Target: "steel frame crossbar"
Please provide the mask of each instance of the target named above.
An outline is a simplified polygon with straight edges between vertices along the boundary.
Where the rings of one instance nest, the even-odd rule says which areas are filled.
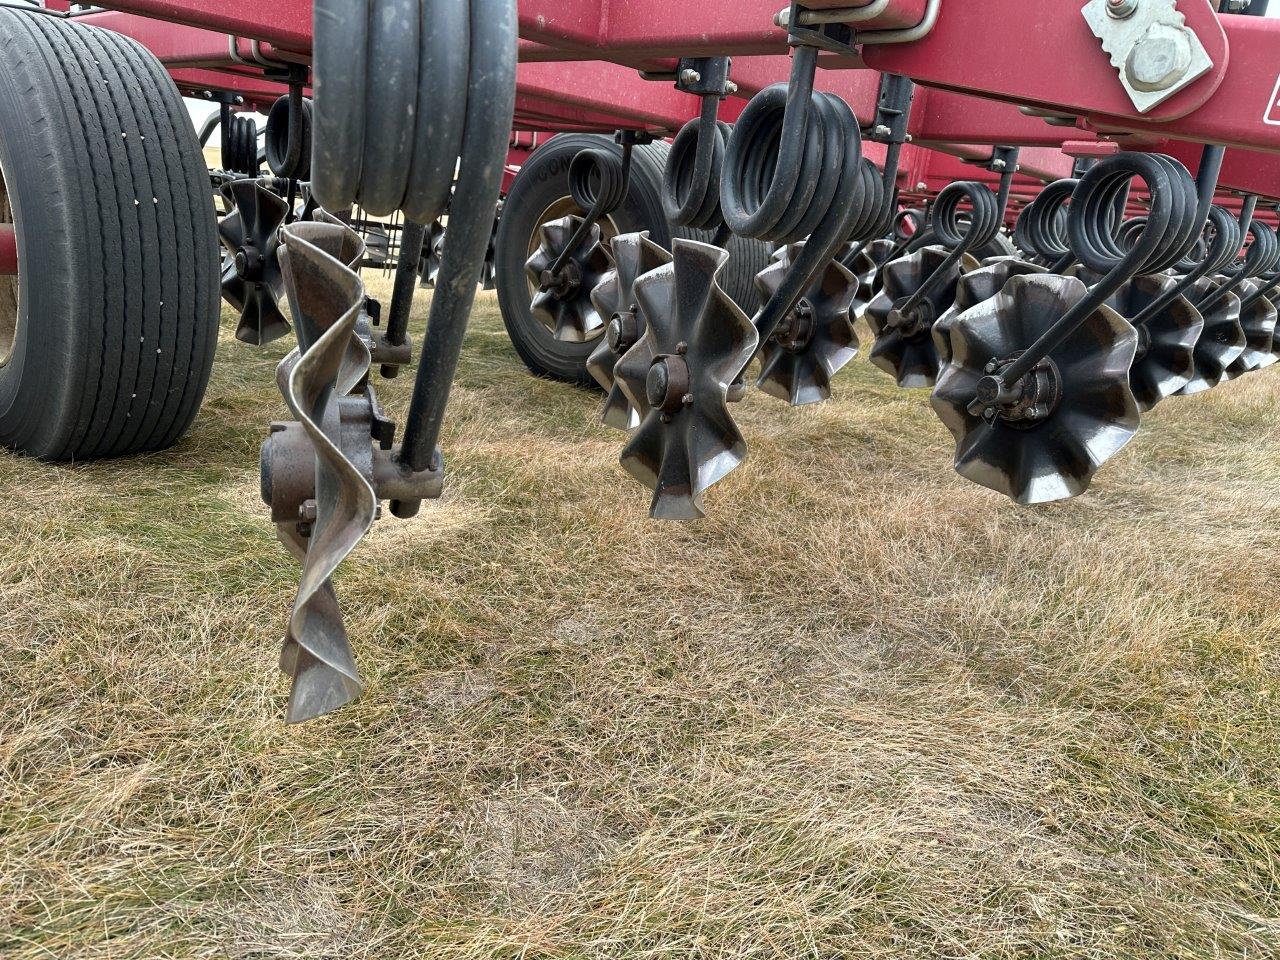
[[[1218,14],[1210,0],[1179,0],[1178,9],[1204,44],[1214,64],[1207,73],[1144,116],[1135,110],[1118,81],[1115,69],[1081,15],[1082,0],[826,0],[807,0],[809,10],[864,8],[875,16],[854,22],[855,41],[868,40],[847,55],[823,54],[820,87],[843,97],[865,124],[874,114],[879,72],[905,74],[920,84],[910,129],[915,144],[904,161],[904,181],[931,189],[958,170],[943,154],[966,159],[981,155],[981,145],[1021,146],[1023,173],[1040,182],[1066,175],[1072,164],[1063,144],[1096,142],[1171,153],[1193,166],[1203,142],[1229,146],[1222,186],[1280,198],[1280,20]],[[731,121],[752,93],[787,76],[788,33],[774,22],[782,0],[518,0],[521,49],[516,129],[534,131],[608,131],[626,127],[669,134],[697,114],[698,100],[666,83],[643,79],[638,71],[671,71],[678,56],[731,55],[738,94],[727,101],[722,116]],[[76,16],[139,39],[167,65],[184,92],[227,91],[243,96],[245,107],[263,108],[284,91],[255,68],[256,64],[307,61],[311,46],[311,1],[301,0],[102,0],[108,11]],[[938,13],[930,29],[909,42],[874,42],[921,22],[935,5]],[[48,6],[67,9],[66,0],[50,0]]]

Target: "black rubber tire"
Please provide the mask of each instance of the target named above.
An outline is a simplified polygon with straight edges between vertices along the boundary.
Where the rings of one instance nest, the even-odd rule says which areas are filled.
[[[170,447],[186,432],[198,410],[207,384],[217,341],[220,297],[216,224],[206,165],[186,107],[168,74],[150,52],[121,35],[40,15],[0,9],[0,162],[12,202],[20,259],[18,327],[9,362],[0,368],[0,444],[48,460],[80,460],[123,456]]]
[[[531,155],[515,179],[503,205],[496,243],[496,285],[501,312],[509,335],[524,364],[536,375],[594,387],[595,382],[584,366],[597,341],[580,344],[557,341],[532,315],[525,268],[529,244],[543,212],[569,195],[568,165],[579,150],[590,147],[621,153],[621,148],[608,136],[589,134],[562,134],[554,137]],[[647,230],[652,241],[669,248],[673,233],[665,220],[660,195],[662,174],[670,147],[665,141],[634,148],[628,196],[611,217],[621,233]],[[768,264],[769,252],[765,243],[734,237],[728,247],[731,257],[720,277],[721,285],[750,315],[759,307],[754,276]],[[710,241],[712,232],[675,228],[674,237]]]

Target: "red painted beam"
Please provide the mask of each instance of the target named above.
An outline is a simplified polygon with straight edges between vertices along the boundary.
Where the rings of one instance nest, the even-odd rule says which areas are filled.
[[[677,90],[671,82],[645,81],[632,69],[601,61],[578,62],[568,69],[559,64],[535,62],[519,64],[517,76],[519,97],[523,106],[538,102],[572,109],[579,116],[610,117],[622,120],[614,128],[631,126],[668,131],[678,130],[688,120],[696,116],[700,107],[700,98]],[[727,120],[736,117],[738,111],[727,104],[722,113]]]
[[[1205,45],[1214,65],[1211,71],[1145,115],[1138,114],[1120,84],[1114,67],[1083,19],[1077,0],[1046,0],[1032,5],[1023,0],[943,3],[935,29],[922,40],[909,44],[867,46],[862,55],[872,69],[904,74],[925,85],[1082,116],[1098,130],[1140,132],[1165,137],[1227,144],[1268,151],[1280,151],[1280,135],[1274,125],[1280,118],[1273,100],[1276,86],[1275,65],[1280,54],[1280,20],[1217,15],[1208,0],[1180,0],[1179,9]]]
[[[1234,190],[1243,193],[1253,193],[1265,198],[1280,199],[1280,154],[1266,153],[1236,149],[1228,149],[1225,154],[1219,179],[1219,190]],[[1174,141],[1161,144],[1158,149],[1180,161],[1193,175],[1198,171],[1202,152],[1201,145]]]
[[[1091,127],[1100,130],[1118,129],[1145,133],[1155,137],[1168,137],[1280,153],[1280,77],[1277,66],[1280,61],[1280,20],[1241,16],[1225,16],[1221,18],[1230,46],[1230,52],[1223,79],[1199,109],[1176,122],[1162,123],[1155,114],[1179,100],[1181,93],[1153,112],[1154,119],[1117,121],[1096,113],[1087,118]],[[1203,79],[1187,90],[1193,90]]]
[[[236,65],[230,56],[231,37],[227,34],[189,25],[167,22],[133,14],[106,11],[76,17],[76,22],[89,24],[128,36],[138,41],[168,67],[221,67],[227,65]],[[252,44],[244,39],[236,39],[236,55],[252,64]],[[267,59],[280,59],[280,53],[270,44],[259,44],[259,52]]]
[[[264,41],[282,48],[302,53],[310,52],[312,42],[312,0],[271,0],[270,4],[259,0],[95,0],[95,5],[171,23],[203,28],[217,33]]]
[[[671,0],[519,0],[519,26],[521,38],[550,47],[571,50],[592,50],[611,59],[730,55],[736,57],[787,53],[787,33],[772,22],[775,15],[787,5],[779,0],[699,0],[693,3]],[[864,29],[896,29],[920,23],[927,0],[893,0],[879,16],[858,25]],[[819,8],[867,6],[871,0],[816,0],[807,6]]]
[[[16,235],[16,230],[12,224],[0,224],[0,276],[15,276],[18,272],[18,259]]]
[[[244,106],[264,112],[281,96],[287,93],[286,87],[258,76],[252,76],[238,72],[237,68],[217,70],[197,69],[174,69],[169,72],[179,88],[184,94],[198,97],[206,91],[218,91],[234,93],[244,98]]]

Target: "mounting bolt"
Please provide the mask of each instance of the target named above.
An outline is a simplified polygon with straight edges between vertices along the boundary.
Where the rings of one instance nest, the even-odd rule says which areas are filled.
[[[891,136],[892,130],[888,125],[880,124],[873,129],[873,134],[878,137],[885,138]]]
[[[696,70],[692,68],[686,68],[680,72],[679,77],[680,82],[685,85],[692,85],[701,81],[701,74]]]
[[[735,82],[731,81],[726,81],[725,89],[728,94],[733,94],[738,92],[739,88]]]
[[[1162,90],[1172,86],[1187,73],[1192,61],[1192,48],[1185,30],[1157,23],[1152,25],[1143,38],[1131,50],[1125,64],[1125,73],[1130,83],[1135,89],[1147,92]]]
[[[991,166],[993,170],[1004,170],[1007,165],[1005,160],[1001,159],[996,159],[991,162]]]
[[[1109,16],[1115,19],[1125,19],[1132,15],[1138,8],[1138,0],[1107,0],[1107,12]]]

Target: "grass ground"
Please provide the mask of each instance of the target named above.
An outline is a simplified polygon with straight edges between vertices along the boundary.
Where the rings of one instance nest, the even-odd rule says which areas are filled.
[[[596,395],[525,376],[486,293],[473,321],[447,436],[448,493],[411,522],[381,521],[337,582],[368,688],[360,701],[335,716],[294,729],[279,722],[286,688],[274,661],[297,574],[257,503],[256,452],[268,418],[284,413],[270,376],[282,347],[259,352],[232,342],[229,322],[203,415],[178,450],[134,461],[59,469],[1,456],[0,649],[0,957],[185,958],[1274,957],[1280,943],[1280,602],[1279,372],[1261,373],[1198,398],[1166,402],[1084,499],[1021,510],[953,475],[949,439],[920,392],[902,392],[860,357],[839,379],[836,402],[796,411],[755,393],[735,410],[752,446],[750,462],[708,495],[709,519],[677,527],[646,521],[647,494],[616,467],[620,436],[596,424]],[[408,377],[383,392],[402,411]]]

